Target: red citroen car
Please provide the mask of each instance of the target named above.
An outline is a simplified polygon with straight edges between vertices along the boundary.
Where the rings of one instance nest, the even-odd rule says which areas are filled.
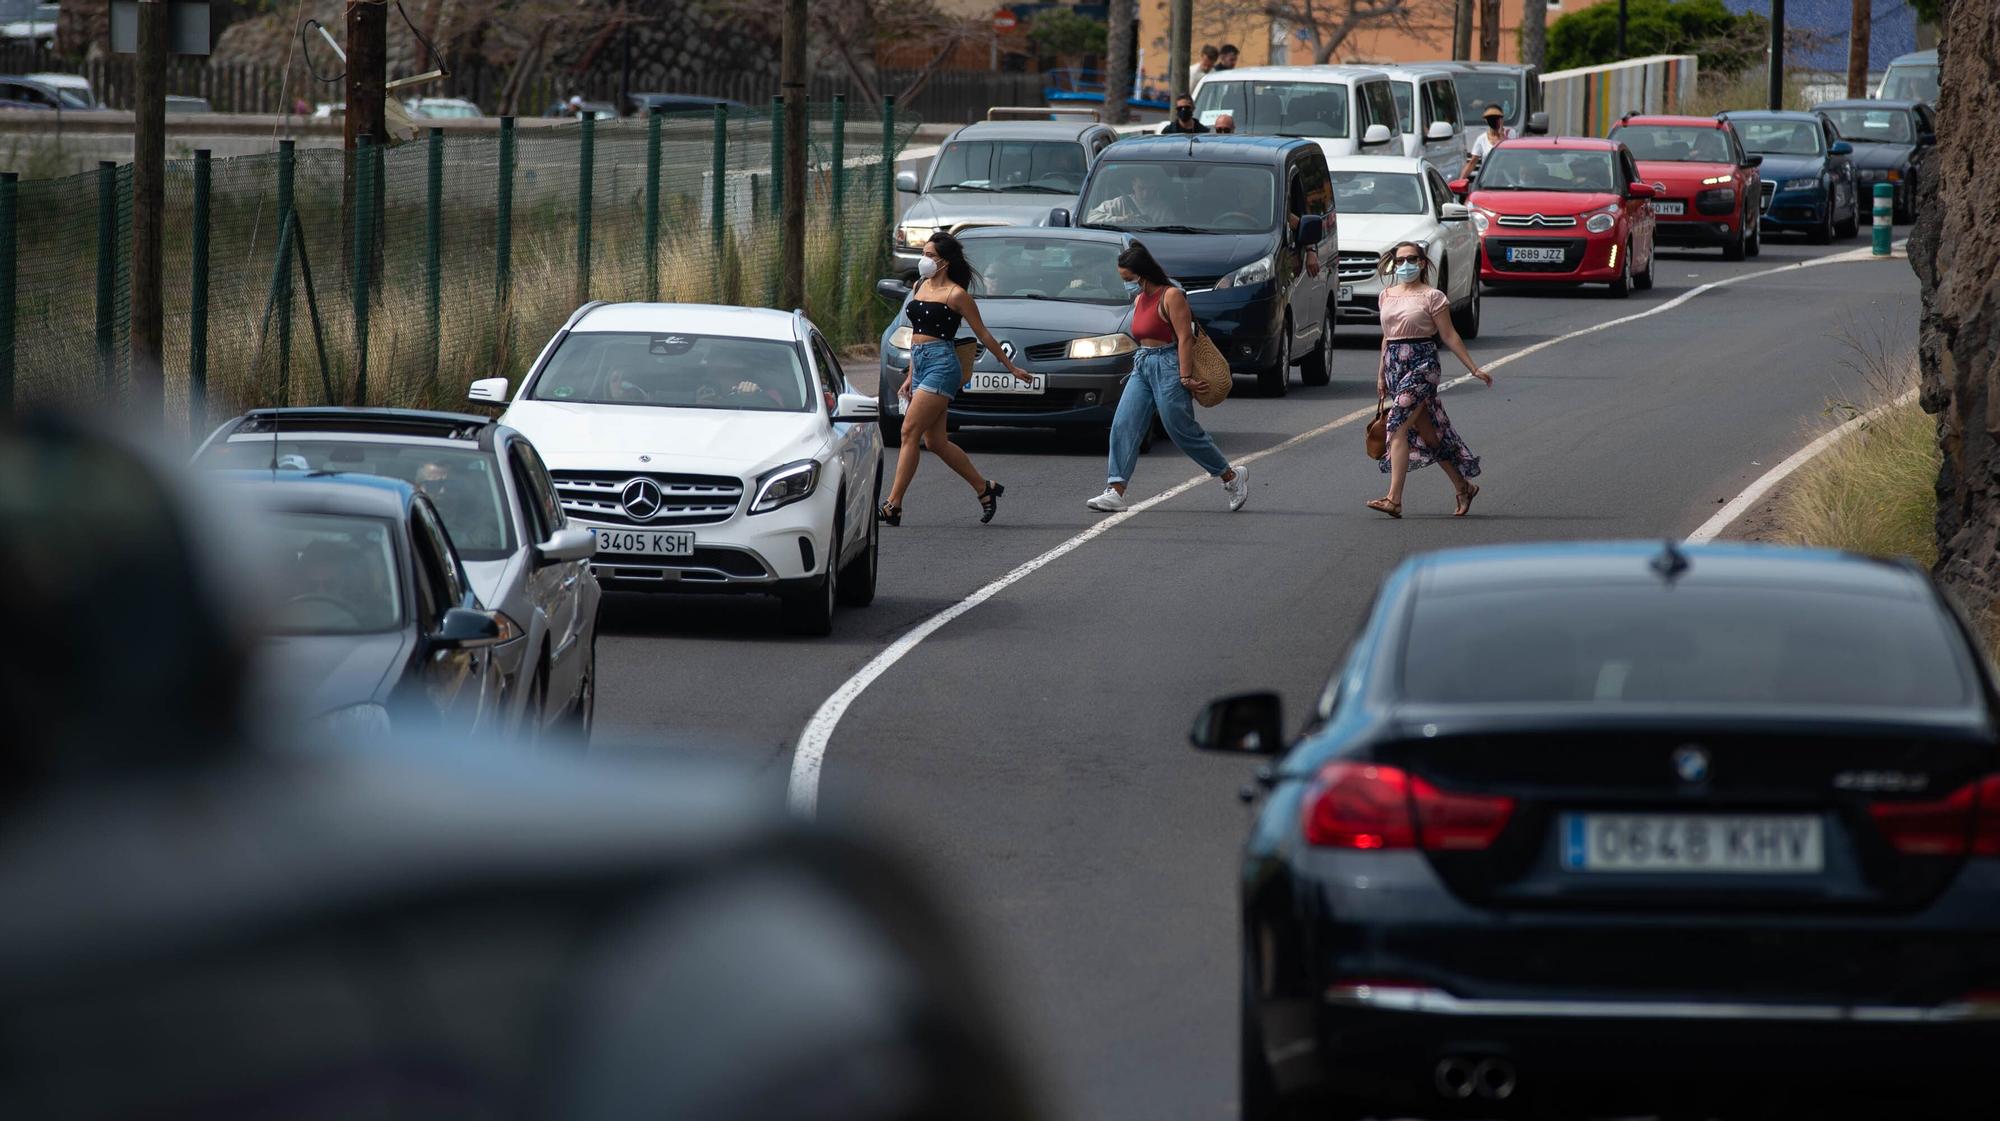
[[[1732,124],[1706,117],[1627,114],[1611,132],[1609,138],[1624,143],[1637,160],[1640,175],[1657,190],[1653,208],[1659,217],[1657,239],[1669,245],[1720,246],[1726,260],[1738,260],[1760,253],[1761,155],[1746,153]]]
[[[1480,279],[1487,284],[1518,282],[1549,284],[1607,283],[1616,298],[1652,286],[1655,221],[1649,204],[1655,190],[1640,178],[1629,150],[1615,140],[1572,137],[1528,137],[1504,141],[1481,163],[1476,180],[1451,183],[1454,192],[1467,193],[1475,226],[1481,236]]]

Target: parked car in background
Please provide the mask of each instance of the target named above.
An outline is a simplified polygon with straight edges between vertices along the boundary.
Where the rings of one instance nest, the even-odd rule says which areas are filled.
[[[1722,247],[1724,260],[1740,260],[1761,252],[1762,180],[1758,170],[1764,157],[1745,151],[1734,127],[1727,121],[1704,117],[1626,114],[1608,135],[1626,146],[1637,161],[1640,178],[1652,185],[1656,193],[1651,206],[1658,219],[1655,240],[1666,245]]]
[[[1388,156],[1354,156],[1328,161],[1339,222],[1337,317],[1343,321],[1379,326],[1378,297],[1386,281],[1375,272],[1381,255],[1398,242],[1413,241],[1423,246],[1434,267],[1433,282],[1451,301],[1454,326],[1463,338],[1476,338],[1480,328],[1479,236],[1471,221],[1469,208],[1457,202],[1446,180],[1435,167],[1417,158]]]
[[[712,111],[718,104],[729,110],[741,110],[749,108],[743,103],[732,99],[694,94],[656,93],[635,93],[628,96],[633,115],[644,115],[653,111],[672,112]]]
[[[324,476],[376,475],[408,482],[424,493],[439,514],[481,605],[505,617],[510,637],[493,649],[501,677],[506,725],[533,739],[550,729],[580,740],[588,737],[593,720],[597,676],[595,650],[600,591],[588,564],[596,544],[593,532],[570,526],[539,454],[520,433],[483,416],[398,409],[288,408],[255,410],[221,425],[194,456],[198,467],[246,470],[277,466]]]
[[[1204,79],[1194,97],[1198,120],[1210,126],[1224,114],[1232,115],[1237,135],[1301,137],[1315,141],[1328,159],[1359,154],[1405,154],[1392,81],[1382,69],[1356,66],[1268,66],[1214,72]]]
[[[479,119],[484,116],[478,105],[466,99],[441,97],[411,99],[404,103],[411,118],[466,120]]]
[[[1933,48],[1901,55],[1891,61],[1875,94],[1876,99],[1891,100],[1916,100],[1935,106],[1940,93],[1940,68],[1937,50]]]
[[[1928,103],[1916,100],[1856,100],[1827,101],[1812,111],[1831,122],[1843,138],[1855,147],[1852,157],[1859,191],[1871,212],[1873,187],[1880,182],[1891,183],[1894,190],[1894,222],[1913,222],[1923,164],[1937,143],[1935,112]]]
[[[1133,236],[1113,231],[1067,228],[986,228],[966,231],[963,241],[983,322],[1000,344],[1005,357],[1036,376],[1032,384],[1019,383],[1000,363],[1000,358],[979,348],[970,382],[950,404],[948,421],[955,425],[1049,428],[1107,433],[1138,345],[1129,333],[1131,302],[1118,273],[1117,258]],[[886,445],[899,444],[903,405],[897,395],[910,369],[911,330],[900,313],[883,332],[880,351],[881,426]],[[911,295],[910,287],[897,277],[879,283],[877,293],[901,309]],[[970,329],[961,325],[961,337],[971,337]]]
[[[1807,112],[1733,111],[1718,115],[1736,129],[1746,152],[1763,157],[1758,169],[1761,183],[1761,232],[1801,232],[1817,245],[1858,235],[1862,206],[1852,160],[1853,146],[1842,138],[1827,118]]]
[[[0,76],[0,108],[63,111],[85,110],[91,107],[77,102],[74,96],[44,82],[25,77]]]
[[[164,99],[166,112],[175,114],[208,113],[213,112],[211,103],[206,98],[178,95],[166,95]]]
[[[1008,110],[994,110],[1003,116],[961,127],[945,139],[921,181],[914,171],[902,171],[895,180],[898,191],[922,193],[902,215],[895,229],[892,251],[897,274],[914,283],[923,245],[936,229],[955,234],[984,226],[1030,226],[1042,223],[1052,209],[1073,209],[1090,166],[1119,137],[1114,129],[1095,120],[1007,120]]]
[[[1532,65],[1458,60],[1439,60],[1405,65],[1409,67],[1438,68],[1452,72],[1459,101],[1460,123],[1468,144],[1484,129],[1483,111],[1488,104],[1498,104],[1502,108],[1505,126],[1516,136],[1545,135],[1548,131],[1539,69]]]
[[[1642,179],[1631,153],[1617,140],[1570,137],[1528,137],[1502,143],[1483,161],[1473,182],[1452,181],[1452,191],[1466,195],[1481,242],[1481,279],[1486,284],[1522,283],[1551,284],[1608,283],[1614,298],[1653,286],[1655,218],[1651,204],[1656,189]]]
[[[376,739],[393,731],[437,730],[474,737],[504,732],[503,680],[496,649],[520,637],[512,621],[483,607],[431,499],[410,484],[378,476],[282,470],[231,472],[232,500],[254,510],[254,524],[276,586],[276,606],[262,622],[279,685],[332,735]]]
[[[1334,196],[1321,146],[1305,138],[1199,134],[1131,137],[1115,143],[1093,167],[1076,214],[1052,213],[1050,223],[1125,233],[1144,243],[1188,297],[1189,306],[1234,369],[1251,372],[1266,395],[1284,395],[1295,364],[1305,385],[1326,385],[1331,376],[1337,239]]]
[[[1391,573],[1297,738],[1289,736],[1274,692],[1220,699],[1195,722],[1196,746],[1263,759],[1258,805],[1241,862],[1241,1117],[1723,1117],[1778,1086],[1787,1116],[1863,1118],[1883,1107],[1914,1117],[1975,1116],[1991,1106],[1985,1065],[2000,1031],[2000,959],[1991,946],[2000,918],[2000,704],[1973,631],[1917,566],[1821,551],[1633,542],[1462,549],[1410,559]]]
[[[81,75],[52,72],[40,72],[24,75],[28,80],[42,83],[55,89],[58,93],[65,109],[94,109],[103,108],[87,78]]]
[[[1448,180],[1462,172],[1470,148],[1463,128],[1454,72],[1444,67],[1415,65],[1411,66],[1385,66],[1381,68],[1390,78],[1398,115],[1398,129],[1401,155],[1420,158]]]
[[[594,101],[584,101],[580,107],[580,112],[597,120],[617,119],[619,115],[617,107],[610,102]],[[568,118],[579,119],[579,108],[566,101],[557,101],[550,106],[542,116],[552,118]]]
[[[829,634],[837,605],[865,606],[874,600],[880,547],[876,511],[882,490],[882,445],[876,400],[851,391],[829,344],[802,312],[700,305],[590,303],[577,310],[543,349],[500,421],[525,434],[548,462],[558,500],[567,516],[598,537],[592,569],[609,590],[765,593],[779,597],[786,626],[798,634]],[[471,400],[492,404],[508,402],[506,378],[473,382]]]

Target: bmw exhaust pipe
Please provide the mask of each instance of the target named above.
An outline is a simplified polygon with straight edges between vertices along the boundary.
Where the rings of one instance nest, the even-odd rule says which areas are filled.
[[[1438,1062],[1434,1072],[1434,1085],[1441,1097],[1450,1100],[1466,1100],[1476,1092],[1475,1066],[1471,1061],[1458,1057],[1448,1057]]]
[[[1481,1061],[1472,1070],[1472,1083],[1481,1097],[1492,1101],[1505,1101],[1512,1097],[1517,1087],[1517,1074],[1514,1065],[1507,1060],[1494,1058]]]

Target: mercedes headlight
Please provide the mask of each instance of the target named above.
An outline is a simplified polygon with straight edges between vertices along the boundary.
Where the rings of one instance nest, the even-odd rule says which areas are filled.
[[[895,329],[889,337],[888,344],[892,349],[905,350],[911,349],[913,342],[913,329],[906,324]]]
[[[774,510],[810,497],[816,488],[820,472],[820,464],[814,460],[804,460],[780,466],[759,477],[754,498],[749,511],[752,515]]]
[[[899,245],[905,248],[919,248],[930,238],[934,231],[934,227],[914,226],[905,225],[898,228]]]
[[[1215,288],[1222,289],[1248,286],[1269,281],[1275,274],[1276,258],[1274,254],[1239,268],[1233,272],[1225,275],[1216,282]]]
[[[1481,234],[1487,232],[1491,220],[1488,213],[1484,209],[1475,208],[1472,212],[1472,220],[1477,231]]]
[[[391,729],[388,711],[383,705],[372,703],[362,703],[339,708],[318,716],[313,722],[314,729],[330,738],[356,742],[388,736]]]
[[[1790,191],[1814,189],[1820,184],[1817,177],[1799,178],[1784,180],[1780,185],[1781,190]]]
[[[1111,357],[1128,353],[1136,349],[1137,344],[1132,337],[1123,332],[1105,335],[1073,339],[1068,344],[1067,357],[1071,359],[1093,359]]]

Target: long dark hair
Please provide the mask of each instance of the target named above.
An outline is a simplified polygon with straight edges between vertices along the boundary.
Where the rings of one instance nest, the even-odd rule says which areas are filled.
[[[933,232],[927,240],[942,261],[944,275],[954,283],[969,290],[975,274],[965,255],[961,242],[948,231],[938,230]]]
[[[1135,240],[1121,252],[1117,260],[1117,265],[1137,275],[1147,282],[1164,287],[1173,285],[1170,278],[1143,243]]]
[[[1378,277],[1386,277],[1393,273],[1396,264],[1395,259],[1401,249],[1407,247],[1416,249],[1419,254],[1420,273],[1419,282],[1424,285],[1432,285],[1433,262],[1428,258],[1426,247],[1417,241],[1402,241],[1393,245],[1381,254],[1375,271]]]

